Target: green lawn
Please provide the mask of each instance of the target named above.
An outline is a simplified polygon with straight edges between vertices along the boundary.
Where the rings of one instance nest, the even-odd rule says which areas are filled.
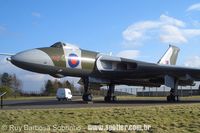
[[[166,99],[165,95],[164,97],[144,97],[140,96],[142,97],[132,95],[128,95],[126,96],[117,96],[117,98],[119,101],[122,100],[166,100]],[[200,100],[200,96],[187,96],[185,97],[180,97],[180,100]],[[94,96],[93,99],[96,100],[104,100],[104,97],[102,96]],[[81,98],[80,99],[81,101]]]
[[[131,96],[117,96],[118,100],[166,100],[166,97],[165,96],[161,97],[149,97],[135,96],[129,95]],[[184,97],[180,97],[180,100],[196,100],[200,99],[200,96],[186,96]]]
[[[184,105],[180,104],[178,105],[175,104],[171,105],[144,106],[122,107],[114,107],[98,108],[66,109],[45,109],[23,110],[0,110],[0,132],[2,133],[7,132],[20,131],[16,128],[23,127],[24,124],[29,127],[23,132],[51,132],[48,130],[50,127],[51,131],[60,132],[64,131],[67,132],[88,132],[88,125],[104,125],[102,126],[111,125],[118,125],[116,124],[125,125],[151,125],[152,128],[147,132],[161,133],[166,132],[175,133],[182,132],[180,133],[196,132],[200,132],[200,104],[192,104]],[[35,129],[28,129],[33,127],[37,127],[41,127],[41,130]],[[89,131],[92,132],[97,132],[95,131]],[[102,132],[107,132],[106,130]],[[136,132],[141,132],[140,130]],[[16,129],[12,129],[15,127]],[[70,127],[70,129],[67,128]]]
[[[13,96],[11,97],[6,97],[3,99],[8,100],[27,100],[40,99],[47,99],[56,98],[56,96],[19,96],[15,97]]]
[[[117,96],[117,99],[120,100],[166,100],[166,97],[140,97],[133,95],[129,95],[125,96]],[[50,99],[54,98],[55,100],[56,96],[25,96],[27,97],[21,96],[17,96],[16,98],[14,97],[7,97],[3,99],[8,100],[28,100],[43,99]],[[190,96],[186,97],[180,97],[181,101],[182,99],[185,100],[195,100],[200,99],[200,96]],[[102,96],[93,96],[94,100],[104,100],[104,97]],[[80,98],[75,100],[82,100],[82,97],[80,96],[75,96],[73,97],[78,97]]]

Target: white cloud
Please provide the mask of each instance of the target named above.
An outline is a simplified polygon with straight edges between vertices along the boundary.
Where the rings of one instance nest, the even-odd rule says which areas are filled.
[[[190,58],[189,58],[185,61],[184,65],[188,67],[195,67],[200,68],[200,57],[199,56],[195,56]]]
[[[125,58],[133,59],[137,58],[140,54],[140,51],[136,50],[126,50],[119,52],[117,55],[117,56]]]
[[[185,29],[184,31],[183,29],[183,34],[189,38],[190,37],[200,36],[200,29]]]
[[[32,12],[32,16],[39,18],[41,17],[41,14],[38,12]]]
[[[200,27],[200,21],[198,20],[192,20],[192,25],[196,27]]]
[[[175,44],[179,43],[183,43],[187,42],[187,40],[182,33],[180,29],[174,26],[170,25],[165,25],[161,27],[162,32],[160,36],[160,40],[163,42],[168,43],[177,43]]]
[[[23,73],[23,78],[29,81],[29,82],[32,81],[44,81],[48,79],[52,79],[54,78],[48,75],[35,73],[26,71],[26,72]]]
[[[159,27],[160,23],[161,22],[147,21],[142,21],[144,22],[139,22],[134,24],[130,26],[122,33],[125,40],[130,41],[137,41],[139,39],[143,38],[144,35],[146,31],[151,29]]]
[[[136,41],[136,40],[141,38],[143,35],[143,33],[139,31],[132,31],[129,29],[123,32],[123,34],[124,38],[129,41]]]
[[[196,36],[200,36],[200,29],[191,29],[186,27],[186,23],[185,22],[175,18],[162,14],[158,20],[151,21],[147,20],[148,21],[137,22],[129,26],[128,27],[126,30],[124,30],[122,34],[124,39],[124,46],[137,46],[138,43],[142,44],[145,40],[156,39],[160,39],[161,42],[166,43],[171,43],[176,44],[187,43],[191,38]]]
[[[134,24],[127,28],[133,30],[143,31],[154,28],[158,27],[161,23],[160,22],[152,21],[142,21],[144,22],[139,22]]]
[[[163,25],[167,24],[168,25],[172,25],[180,27],[184,27],[185,25],[186,24],[182,21],[169,16],[162,14],[160,17],[160,21]]]
[[[195,3],[197,4],[194,4],[188,7],[186,11],[200,11],[200,3]]]

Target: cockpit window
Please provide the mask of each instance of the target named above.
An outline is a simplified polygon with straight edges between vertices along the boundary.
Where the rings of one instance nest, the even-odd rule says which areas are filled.
[[[63,48],[61,47],[65,46],[67,45],[62,42],[56,42],[56,43],[51,46],[51,47],[58,48]]]
[[[56,43],[51,46],[51,47],[55,48],[59,48],[72,49],[78,49],[80,48],[72,44],[60,42],[56,42]]]

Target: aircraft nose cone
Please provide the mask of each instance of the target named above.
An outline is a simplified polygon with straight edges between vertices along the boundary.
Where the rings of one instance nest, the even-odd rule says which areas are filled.
[[[18,64],[31,64],[42,65],[46,65],[53,66],[53,62],[49,56],[45,53],[42,51],[38,49],[31,49],[33,50],[29,50],[18,53],[15,55],[11,57],[11,61],[13,64],[18,66]]]

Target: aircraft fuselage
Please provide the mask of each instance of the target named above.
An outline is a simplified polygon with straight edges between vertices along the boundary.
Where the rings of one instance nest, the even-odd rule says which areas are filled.
[[[53,47],[39,48],[25,51],[18,53],[15,55],[11,57],[11,62],[15,65],[23,69],[39,73],[48,74],[55,77],[73,76],[78,77],[87,76],[93,73],[94,72],[96,57],[97,59],[98,54],[99,53],[80,49],[79,48],[67,47],[63,46],[65,47]]]

